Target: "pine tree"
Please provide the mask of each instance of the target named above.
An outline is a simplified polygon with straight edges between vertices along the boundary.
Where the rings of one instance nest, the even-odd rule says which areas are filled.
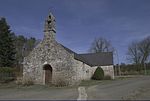
[[[27,38],[26,38],[22,35],[18,35],[20,36],[16,36],[15,39],[16,55],[16,65],[18,65],[22,64],[24,56],[25,56],[24,53],[26,52],[24,50],[25,44],[27,40]]]
[[[5,19],[6,18],[0,18],[0,67],[9,67],[13,66],[15,59],[15,52],[14,39],[13,41],[14,34],[12,33],[11,32],[10,28]]]

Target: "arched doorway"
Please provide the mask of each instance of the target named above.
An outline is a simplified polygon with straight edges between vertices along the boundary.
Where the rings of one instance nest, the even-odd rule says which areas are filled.
[[[47,64],[46,63],[43,67],[44,73],[44,84],[50,84],[52,80],[52,69],[51,65]]]

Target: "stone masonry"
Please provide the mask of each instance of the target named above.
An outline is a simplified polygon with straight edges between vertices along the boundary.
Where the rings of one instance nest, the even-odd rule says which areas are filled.
[[[24,58],[23,69],[23,80],[28,80],[28,79],[32,80],[35,84],[44,84],[48,83],[45,81],[51,79],[50,82],[51,83],[56,84],[61,82],[65,82],[67,86],[68,85],[72,85],[77,84],[82,80],[86,80],[90,79],[94,72],[97,67],[92,67],[82,62],[75,59],[74,58],[74,54],[69,52],[60,44],[55,40],[56,29],[55,22],[55,17],[50,13],[47,18],[45,22],[44,33],[44,37],[42,41],[38,44],[28,56]],[[47,71],[51,71],[48,73],[51,73],[51,78],[48,77]],[[50,66],[45,68],[47,69],[44,69],[45,66]]]

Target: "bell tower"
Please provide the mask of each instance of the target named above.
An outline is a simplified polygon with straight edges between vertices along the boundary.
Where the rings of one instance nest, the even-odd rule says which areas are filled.
[[[55,22],[56,24],[55,17],[51,14],[53,13],[49,13],[49,14],[45,21],[44,32],[44,39],[48,40],[55,39],[56,29]]]

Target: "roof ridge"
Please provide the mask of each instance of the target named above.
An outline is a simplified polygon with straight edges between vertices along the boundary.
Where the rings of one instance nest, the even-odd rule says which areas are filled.
[[[64,49],[70,53],[77,54],[77,53],[68,48],[63,45],[59,43]]]
[[[103,54],[107,53],[105,54],[110,53],[114,53],[112,52],[99,52],[95,53],[82,53],[78,55],[82,55],[95,54]]]
[[[113,65],[113,53],[111,52],[100,52],[102,53],[97,53],[83,54],[79,54],[74,58],[85,63],[91,66],[100,66],[109,65]]]

